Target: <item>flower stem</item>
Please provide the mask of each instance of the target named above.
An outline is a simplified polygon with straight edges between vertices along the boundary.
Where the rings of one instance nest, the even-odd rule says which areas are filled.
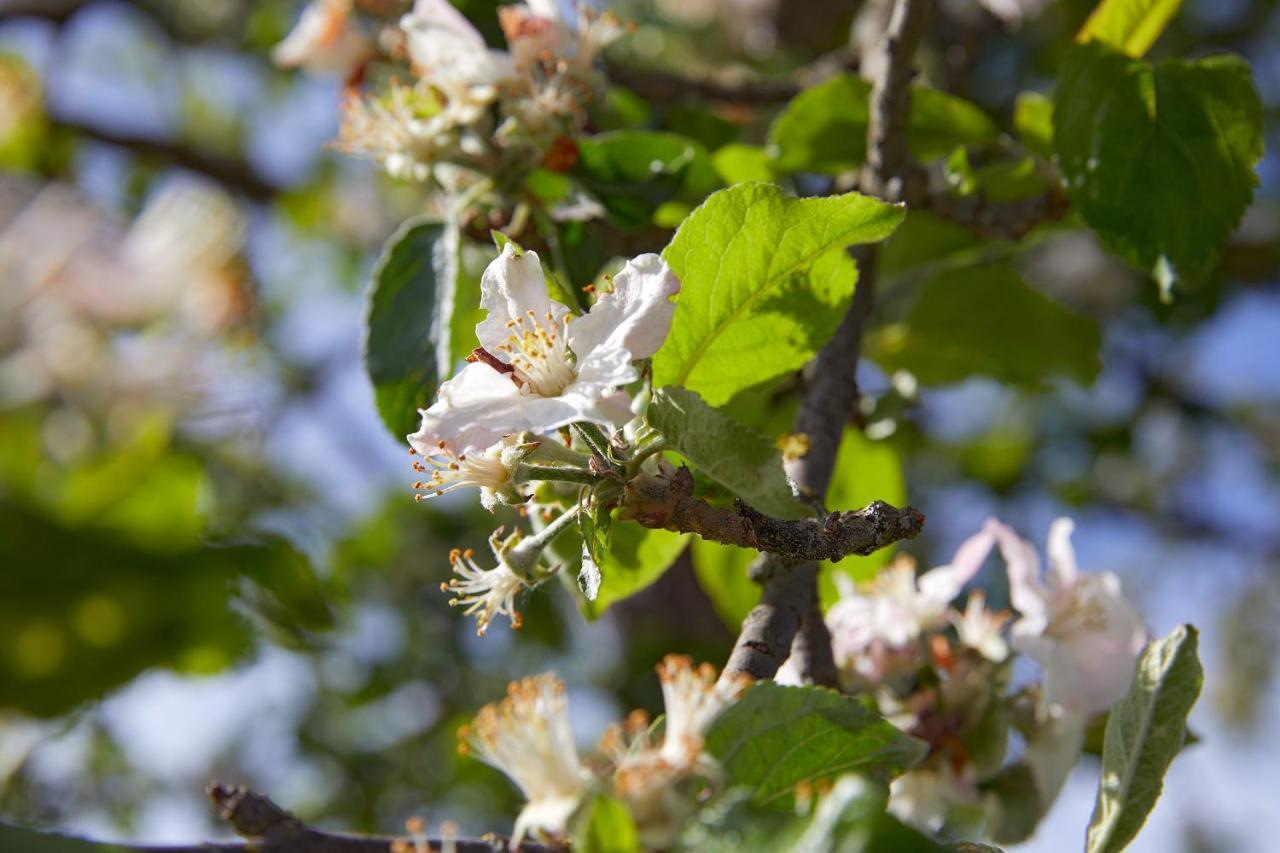
[[[578,514],[582,509],[581,505],[575,505],[561,514],[532,535],[522,539],[505,553],[501,558],[514,573],[526,580],[534,580],[535,571],[542,553],[555,538],[576,522]]]
[[[516,482],[541,481],[555,481],[591,484],[599,482],[601,477],[587,469],[578,467],[530,463],[522,461],[516,469],[515,478]]]
[[[593,423],[583,421],[572,423],[573,427],[588,446],[603,468],[617,470],[618,466],[614,460],[609,448],[609,440],[600,427]]]

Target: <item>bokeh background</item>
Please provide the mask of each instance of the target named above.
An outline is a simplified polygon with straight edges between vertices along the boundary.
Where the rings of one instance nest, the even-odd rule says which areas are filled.
[[[317,826],[395,832],[410,815],[457,821],[466,833],[507,829],[516,792],[495,772],[455,753],[455,729],[515,677],[552,668],[565,678],[584,745],[630,708],[659,705],[654,663],[668,650],[722,663],[735,633],[703,594],[687,557],[652,587],[589,623],[561,588],[534,594],[518,635],[499,625],[481,640],[439,593],[450,546],[479,546],[493,523],[466,497],[415,505],[407,449],[381,426],[359,358],[362,291],[380,243],[422,202],[415,192],[332,150],[343,83],[276,69],[268,56],[300,12],[295,0],[0,0],[0,615],[0,820],[102,838],[181,843],[220,836],[202,794],[210,778],[249,783]],[[1201,627],[1207,682],[1191,724],[1201,740],[1175,761],[1162,800],[1133,850],[1262,850],[1280,833],[1276,661],[1280,622],[1280,161],[1267,154],[1255,203],[1225,250],[1221,276],[1163,306],[1151,281],[1107,257],[1085,231],[1056,227],[1017,252],[1016,263],[1034,287],[1101,324],[1103,370],[1093,385],[973,379],[905,389],[868,361],[861,366],[865,427],[885,464],[861,488],[901,489],[929,518],[927,534],[902,549],[933,565],[994,513],[1040,543],[1053,517],[1072,514],[1083,566],[1117,571],[1157,635],[1186,620]],[[657,0],[616,6],[637,25],[620,61],[654,63],[691,75],[734,67],[780,74],[842,44],[860,4],[851,0]],[[1017,92],[1044,89],[1091,3],[1050,2],[1013,29],[967,0],[941,0],[928,75],[1007,122]],[[1268,152],[1276,150],[1280,88],[1280,13],[1275,2],[1190,0],[1154,55],[1235,51],[1249,60],[1268,112]],[[678,98],[645,114],[647,124],[684,133],[713,149],[732,140],[758,142],[770,108],[713,110]],[[1027,850],[1079,850],[1097,782],[1097,763],[1086,758]],[[920,274],[892,277],[874,323],[888,330]],[[496,40],[494,3],[457,3]],[[1004,358],[1037,360],[1035,348]]]

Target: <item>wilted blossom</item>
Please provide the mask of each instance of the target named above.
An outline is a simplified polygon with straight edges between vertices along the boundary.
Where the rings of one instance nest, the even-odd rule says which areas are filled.
[[[521,252],[510,242],[483,274],[481,304],[489,314],[476,328],[485,356],[467,364],[456,376],[442,384],[436,402],[422,413],[421,429],[408,439],[416,447],[434,447],[442,441],[460,453],[491,446],[502,436],[525,431],[540,435],[580,420],[616,428],[632,418],[629,396],[619,388],[640,378],[633,361],[652,356],[667,336],[679,282],[664,261],[655,254],[642,255],[629,262],[613,279],[612,288],[601,294],[588,313],[577,318],[567,307],[550,298],[540,262],[535,251]]]
[[[718,681],[715,669],[707,664],[696,666],[686,656],[668,655],[657,668],[662,683],[665,711],[662,740],[655,744],[648,714],[636,710],[623,725],[610,726],[600,744],[605,760],[592,762],[593,773],[581,761],[573,742],[563,683],[549,673],[510,684],[506,700],[482,708],[472,724],[460,731],[464,748],[511,777],[525,795],[527,803],[517,820],[511,849],[531,830],[558,837],[577,808],[592,790],[610,793],[626,804],[646,849],[667,849],[697,806],[694,786],[718,775],[718,765],[703,750],[703,739],[716,716],[739,697],[749,682],[745,679]]]
[[[568,820],[592,787],[592,776],[579,759],[570,724],[564,683],[548,673],[523,679],[510,685],[506,699],[481,709],[470,726],[460,732],[464,751],[472,751],[482,760],[506,774],[519,787],[527,802],[515,822],[511,848],[516,849],[526,834],[532,830],[555,836],[563,834]]]
[[[715,761],[703,751],[705,735],[716,717],[743,692],[750,682],[746,678],[718,681],[715,668],[706,663],[695,667],[687,656],[668,655],[657,668],[662,687],[665,713],[661,743],[653,743],[648,715],[636,711],[623,726],[614,725],[606,733],[600,747],[612,760],[614,793],[627,804],[646,847],[667,847],[693,809],[694,797],[682,784],[715,777],[719,771]]]
[[[1012,647],[1037,661],[1045,671],[1045,701],[1069,713],[1088,715],[1105,711],[1125,694],[1133,675],[1137,657],[1148,641],[1142,617],[1122,593],[1119,580],[1112,572],[1081,573],[1070,540],[1074,524],[1064,517],[1051,524],[1047,548],[1050,568],[1041,579],[1039,559],[1033,547],[998,522],[988,522],[999,538],[1002,553],[1008,565],[1011,601],[1021,618],[1011,628]]]
[[[349,80],[373,53],[372,43],[354,18],[351,0],[313,0],[304,9],[293,29],[272,51],[272,61],[283,67],[296,67],[316,75],[333,75]]]

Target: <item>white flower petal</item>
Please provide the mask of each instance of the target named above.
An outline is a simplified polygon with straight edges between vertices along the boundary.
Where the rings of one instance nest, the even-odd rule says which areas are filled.
[[[1059,518],[1052,523],[1048,535],[1047,550],[1049,565],[1049,572],[1055,586],[1068,586],[1075,582],[1079,570],[1074,550],[1070,538],[1074,529],[1074,522],[1068,518]]]
[[[410,57],[418,72],[447,92],[461,86],[491,84],[512,76],[515,72],[510,58],[505,52],[489,50],[481,35],[465,16],[445,0],[417,0],[412,11],[401,18],[399,27],[406,35]]]
[[[519,419],[518,412],[522,399],[520,391],[510,377],[481,362],[468,363],[457,375],[440,386],[437,401],[425,410],[421,410],[422,420],[419,431],[407,437],[410,445],[422,455],[433,455],[442,440],[453,453],[460,455],[470,450],[489,447],[504,435],[519,431]]]
[[[987,523],[995,534],[1003,557],[1006,563],[1010,590],[1010,599],[1013,606],[1027,621],[1045,620],[1048,593],[1039,580],[1039,558],[1033,545],[1029,542],[1020,538],[1012,529],[991,518]]]
[[[670,299],[679,292],[680,283],[668,265],[657,254],[644,254],[630,261],[613,279],[613,291],[601,295],[588,314],[571,324],[569,334],[570,347],[582,358],[598,348],[626,350],[632,359],[646,358],[653,355],[666,339],[675,306]]]
[[[511,323],[526,322],[531,311],[539,323],[558,327],[569,309],[549,297],[545,278],[538,255],[533,250],[517,254],[514,244],[508,243],[498,258],[489,264],[483,274],[481,284],[481,307],[488,312],[486,318],[475,327],[480,344],[504,361],[510,361],[498,348],[507,342],[512,333]],[[552,313],[553,321],[545,321],[548,313]]]
[[[962,589],[980,570],[995,543],[995,533],[989,524],[980,531],[963,542],[948,565],[937,567],[923,574],[918,581],[921,592],[940,605],[948,604],[957,597]]]

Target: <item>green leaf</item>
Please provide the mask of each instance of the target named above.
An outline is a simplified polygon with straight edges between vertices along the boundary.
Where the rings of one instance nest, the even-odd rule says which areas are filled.
[[[599,566],[601,573],[601,583],[596,600],[582,603],[584,614],[591,619],[598,618],[609,606],[638,592],[656,581],[678,557],[687,545],[691,535],[664,530],[651,530],[634,523],[614,521],[604,557]]]
[[[927,752],[927,744],[905,734],[855,699],[824,688],[783,686],[767,681],[756,684],[718,717],[707,734],[706,747],[724,767],[730,784],[750,787],[757,802],[768,803],[790,796],[798,783],[833,778],[846,773],[857,773],[885,782],[921,759]]]
[[[683,456],[698,470],[762,513],[783,518],[801,518],[811,513],[797,502],[783,469],[781,457],[774,445],[758,432],[735,421],[707,404],[697,393],[684,388],[670,386],[655,390],[648,412],[649,423],[665,436],[671,449]]]
[[[96,700],[149,668],[164,667],[206,674],[228,666],[251,645],[250,626],[230,601],[232,595],[287,640],[330,626],[331,613],[307,559],[283,542],[213,546],[194,544],[175,551],[168,542],[156,552],[100,526],[68,525],[13,503],[0,505],[0,541],[21,559],[9,561],[0,577],[0,658],[0,709],[10,708],[41,717],[59,716],[88,701]]]
[[[1090,15],[1077,36],[1077,42],[1100,41],[1135,58],[1143,56],[1164,30],[1181,5],[1181,0],[1102,0]]]
[[[579,160],[573,174],[596,196],[612,216],[621,224],[632,227],[647,224],[662,204],[675,199],[696,202],[721,185],[706,149],[702,144],[673,133],[642,130],[620,130],[579,139]]]
[[[1257,178],[1253,168],[1263,154],[1262,109],[1247,63],[1236,57],[1218,56],[1192,61],[1168,60],[1153,64],[1126,56],[1095,40],[1071,49],[1064,61],[1054,116],[1055,144],[1068,195],[1089,225],[1112,250],[1139,266],[1154,271],[1163,285],[1179,278],[1197,279],[1209,272],[1219,248],[1250,204]]]
[[[1162,790],[1164,773],[1185,742],[1187,717],[1201,690],[1204,675],[1197,655],[1198,633],[1193,626],[1182,625],[1162,639],[1152,642],[1141,656],[1129,691],[1110,712],[1105,737],[1100,785],[1087,836],[1087,853],[1108,853],[1124,849],[1140,830]]]
[[[713,166],[723,181],[728,184],[750,181],[767,182],[773,180],[774,175],[769,156],[766,150],[758,146],[739,143],[731,143],[716,150],[712,155]]]
[[[1094,321],[1069,311],[1026,285],[1011,268],[1001,265],[956,269],[936,276],[922,287],[916,302],[903,323],[879,330],[869,343],[872,356],[886,371],[908,370],[926,385],[954,382],[975,374],[989,376],[1004,382],[1039,385],[1052,375],[1066,376],[1088,386],[1099,373],[1100,333]]]
[[[641,850],[638,832],[630,813],[624,803],[611,797],[597,796],[585,807],[585,813],[577,818],[572,847],[575,853],[637,853]]]
[[[695,536],[691,545],[693,567],[701,587],[710,599],[715,610],[729,628],[736,631],[752,608],[759,602],[761,587],[749,578],[747,572],[749,566],[758,555],[757,551],[722,544]]]
[[[376,405],[383,422],[395,438],[400,439],[417,428],[417,409],[429,405],[441,379],[451,371],[450,320],[453,310],[459,266],[459,238],[456,228],[423,217],[407,220],[387,242],[372,274],[365,307],[364,365],[374,389]]]
[[[865,160],[870,85],[857,75],[841,74],[802,92],[789,103],[770,128],[768,136],[769,150],[774,155],[773,168],[781,172],[841,173],[856,168]],[[998,137],[998,128],[980,108],[969,102],[933,89],[913,87],[908,129],[908,148],[917,159],[928,160],[943,156],[959,145],[987,142]]]
[[[1053,101],[1043,94],[1036,92],[1022,92],[1017,97],[1015,103],[1014,124],[1017,135],[1024,145],[1033,152],[1046,159],[1053,156]]]
[[[844,251],[847,245],[881,240],[893,231],[904,215],[902,209],[856,193],[824,198],[793,199],[773,185],[749,182],[715,193],[686,219],[662,254],[682,282],[669,337],[653,359],[654,385],[682,385],[700,393],[711,405],[723,404],[738,391],[802,366],[830,337],[844,313],[856,282],[856,266]]]
[[[857,168],[865,159],[870,87],[866,81],[854,75],[841,74],[805,90],[792,99],[771,125],[768,134],[769,151],[774,156],[772,167],[781,172],[804,172],[837,173]]]

